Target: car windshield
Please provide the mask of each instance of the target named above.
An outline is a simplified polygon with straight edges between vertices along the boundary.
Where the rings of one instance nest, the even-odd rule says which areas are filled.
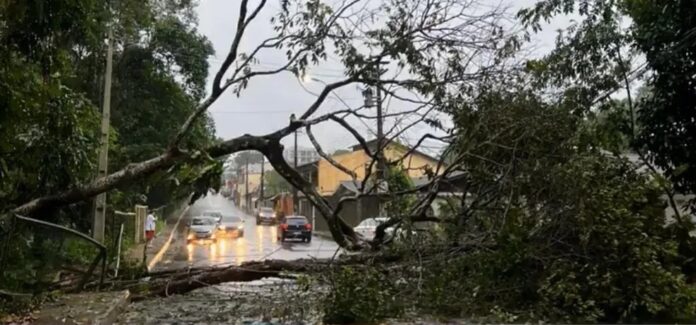
[[[307,219],[303,217],[294,217],[290,218],[287,218],[287,224],[290,225],[303,225],[307,223]]]
[[[197,225],[195,226],[204,225],[214,225],[215,223],[215,219],[206,217],[204,218],[194,218],[192,221],[192,225]]]
[[[203,213],[204,216],[208,216],[218,218],[219,218],[223,215],[219,212],[215,211],[207,211]]]
[[[242,222],[242,218],[238,216],[230,216],[223,218],[224,223],[225,222],[232,223],[238,223]]]
[[[260,212],[265,213],[272,213],[273,211],[273,209],[271,208],[260,208]]]

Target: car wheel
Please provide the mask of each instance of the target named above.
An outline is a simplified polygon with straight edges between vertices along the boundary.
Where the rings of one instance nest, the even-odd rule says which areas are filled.
[[[281,235],[280,240],[281,242],[285,242],[286,238],[285,239],[285,235]]]
[[[311,243],[312,238],[311,235],[305,238],[305,239],[307,243]]]
[[[260,225],[261,223],[259,219],[256,219],[256,225]]]
[[[239,233],[239,237],[243,237],[244,235],[244,231],[240,231]]]

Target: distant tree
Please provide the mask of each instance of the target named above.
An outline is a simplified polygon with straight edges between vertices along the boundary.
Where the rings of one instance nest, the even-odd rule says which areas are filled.
[[[332,154],[333,155],[339,155],[351,152],[350,150],[344,149],[337,149],[339,150],[335,150]]]
[[[281,193],[288,192],[292,189],[292,186],[279,174],[275,171],[268,171],[264,176],[265,182],[264,189],[266,198],[267,197],[273,196]]]
[[[258,164],[262,162],[264,158],[262,154],[258,152],[254,151],[244,151],[235,155],[234,159],[235,165],[239,168],[246,165],[244,164]]]

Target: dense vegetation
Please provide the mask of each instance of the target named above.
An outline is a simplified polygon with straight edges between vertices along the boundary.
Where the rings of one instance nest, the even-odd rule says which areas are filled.
[[[0,210],[4,213],[34,198],[57,192],[93,180],[96,175],[106,55],[106,38],[108,27],[112,26],[114,39],[109,170],[116,170],[128,164],[152,157],[161,152],[204,94],[208,66],[207,59],[212,53],[212,45],[197,32],[191,1],[117,1],[110,9],[105,1],[59,0],[55,1],[3,1],[0,5],[0,149]],[[43,276],[52,274],[51,263],[66,263],[65,256],[48,248],[63,248],[64,237],[58,236],[47,242],[36,240],[31,232],[38,231],[39,237],[47,232],[17,225],[13,229],[3,228],[1,261],[3,266],[0,288],[31,292],[42,288]],[[143,203],[155,208],[186,198],[192,191],[190,184],[198,178],[199,170],[185,166],[172,173],[162,172],[108,195],[109,213],[132,210],[134,204]],[[89,201],[62,209],[49,209],[31,217],[66,225],[86,233],[90,231],[93,206]],[[215,140],[212,121],[207,118],[197,123],[182,147],[192,147],[210,144]],[[74,255],[83,255],[83,251],[73,250]]]
[[[680,225],[666,222],[661,179],[637,172],[634,164],[596,148],[597,139],[583,127],[586,122],[561,106],[547,104],[530,93],[500,91],[481,95],[471,106],[457,108],[454,114],[462,127],[473,129],[456,145],[455,152],[467,152],[462,171],[466,174],[471,197],[455,203],[442,218],[441,230],[425,237],[420,235],[398,242],[387,250],[403,258],[397,266],[374,265],[343,268],[322,278],[332,289],[325,308],[328,320],[335,322],[357,322],[393,317],[450,317],[492,322],[522,322],[543,320],[553,322],[655,322],[692,321],[696,315],[696,289],[689,284],[691,255],[681,249],[692,238],[685,239]]]

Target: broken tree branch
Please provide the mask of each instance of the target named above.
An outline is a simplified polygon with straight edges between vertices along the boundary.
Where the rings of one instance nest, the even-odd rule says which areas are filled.
[[[325,153],[311,131],[311,126],[307,125],[305,128],[308,136],[310,140],[320,156],[326,160],[334,166],[351,177],[352,179],[356,179],[357,177],[355,173],[347,168],[336,161],[330,156]]]

